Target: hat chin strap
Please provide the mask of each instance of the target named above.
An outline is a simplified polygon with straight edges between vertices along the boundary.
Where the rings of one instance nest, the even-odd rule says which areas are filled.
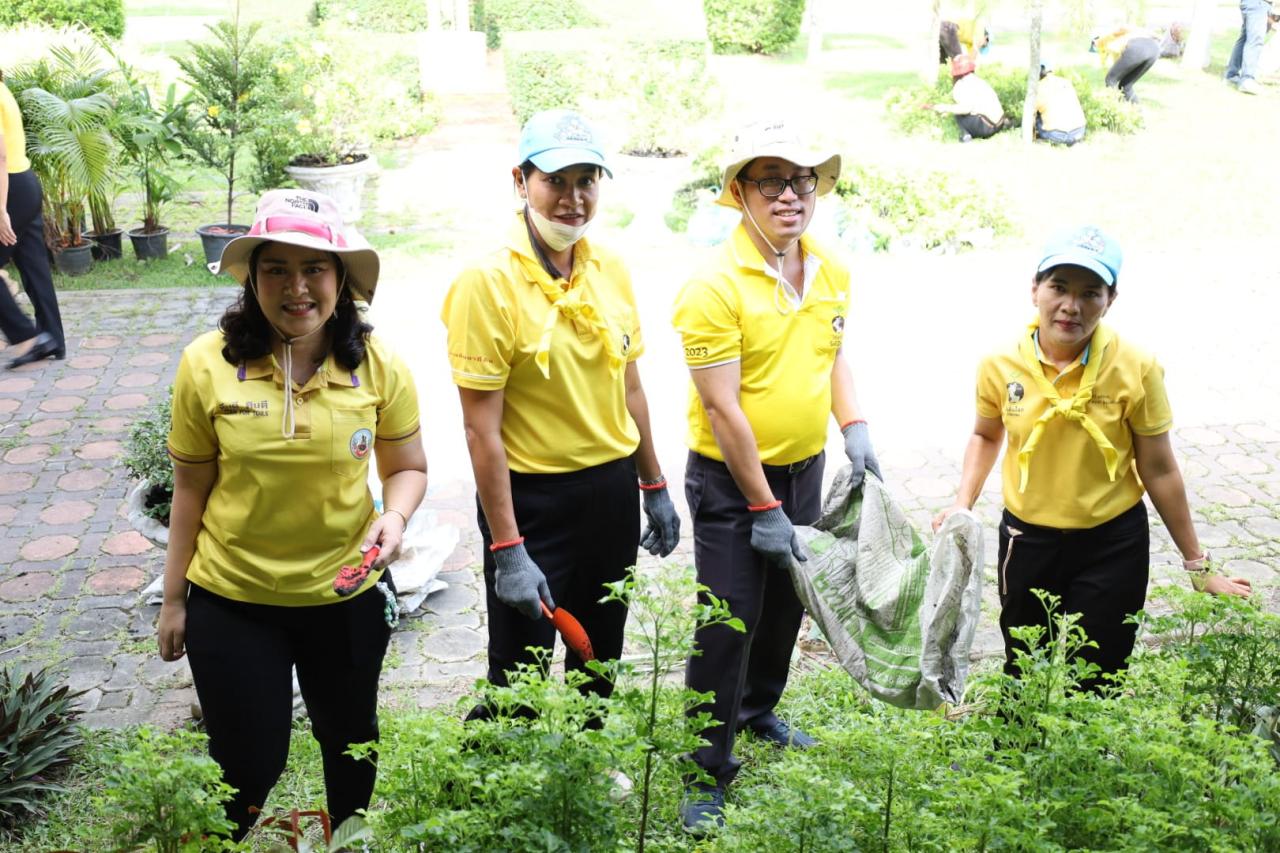
[[[760,237],[774,254],[776,259],[776,265],[774,270],[776,281],[774,296],[775,311],[784,316],[793,312],[789,309],[783,307],[783,301],[786,297],[784,286],[783,262],[787,253],[799,241],[799,237],[793,240],[780,250],[767,237],[756,221],[745,201],[745,190],[739,180],[738,187],[743,196],[740,200],[747,219]]]

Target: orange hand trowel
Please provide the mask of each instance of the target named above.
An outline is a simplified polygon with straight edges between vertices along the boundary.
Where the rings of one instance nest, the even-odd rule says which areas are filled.
[[[589,637],[579,621],[562,607],[553,611],[548,608],[545,603],[541,603],[543,613],[560,634],[568,648],[572,649],[583,662],[596,659]]]
[[[333,589],[338,596],[345,597],[355,592],[368,579],[372,564],[380,552],[379,546],[372,546],[363,556],[362,562],[357,566],[343,566],[333,581]]]

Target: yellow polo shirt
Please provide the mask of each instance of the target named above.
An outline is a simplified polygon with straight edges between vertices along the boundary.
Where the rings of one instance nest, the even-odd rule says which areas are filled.
[[[3,135],[7,161],[7,174],[17,174],[30,169],[30,163],[25,150],[26,142],[22,115],[14,97],[5,84],[0,83],[0,131]]]
[[[1070,81],[1062,77],[1051,74],[1040,80],[1037,90],[1037,111],[1040,115],[1043,131],[1053,131],[1070,132],[1086,126],[1086,119],[1077,95]]]
[[[523,214],[519,213],[510,230],[508,244],[461,274],[451,285],[440,315],[447,329],[448,356],[454,383],[467,389],[504,391],[502,436],[510,470],[525,473],[560,473],[579,470],[630,456],[639,444],[639,432],[626,407],[625,366],[644,352],[639,319],[629,273],[619,257],[584,238],[575,243],[573,268],[569,280],[553,279],[535,258]],[[575,306],[568,313],[553,305],[549,291]],[[538,362],[541,348],[546,375]]]
[[[187,580],[232,600],[291,607],[338,602],[331,583],[342,566],[361,562],[359,547],[376,515],[367,482],[370,453],[375,440],[397,444],[409,441],[419,432],[419,408],[414,384],[408,369],[376,336],[369,339],[365,359],[354,373],[341,368],[330,355],[304,387],[291,384],[295,395],[295,437],[289,441],[281,435],[283,374],[272,355],[236,366],[228,363],[220,353],[225,340],[219,331],[198,336],[183,352],[173,387],[173,419],[168,445],[176,465],[217,464],[217,477],[203,513]],[[365,588],[379,579],[382,571],[372,572]]]
[[[807,235],[800,238],[808,282],[798,308],[783,292],[741,223],[728,241],[717,248],[708,263],[683,288],[676,299],[673,322],[683,341],[686,362],[692,370],[740,361],[741,377],[740,404],[754,432],[762,463],[783,466],[813,456],[824,448],[831,409],[831,372],[842,343],[850,296],[850,276],[847,268]],[[688,410],[688,446],[697,453],[718,460],[724,460],[700,397],[691,383]]]
[[[1017,458],[1033,427],[1049,404],[1027,371],[1017,342],[983,360],[978,370],[977,411],[980,416],[1001,419],[1008,437],[1002,468],[1003,499],[1010,513],[1029,523],[1061,529],[1087,529],[1108,521],[1134,506],[1145,492],[1134,467],[1133,435],[1153,436],[1168,432],[1173,420],[1163,381],[1163,369],[1151,355],[1114,334],[1099,353],[1091,345],[1060,374],[1036,346],[1043,375],[1053,383],[1063,400],[1070,400],[1078,389],[1088,358],[1102,358],[1087,413],[1119,453],[1115,481],[1110,480],[1102,453],[1082,425],[1060,416],[1048,421],[1042,440],[1030,460],[1027,488],[1020,493],[1020,472]]]

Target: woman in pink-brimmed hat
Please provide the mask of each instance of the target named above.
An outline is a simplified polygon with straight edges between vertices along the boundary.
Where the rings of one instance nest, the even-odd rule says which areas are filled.
[[[169,452],[175,463],[175,483],[158,634],[161,657],[172,661],[187,653],[214,757],[236,794],[226,807],[238,840],[248,832],[287,759],[291,727],[291,668],[295,669],[321,751],[330,813],[336,824],[369,805],[376,773],[374,764],[344,755],[350,744],[377,740],[377,685],[396,610],[394,587],[385,567],[396,556],[408,518],[422,501],[427,481],[415,386],[407,368],[363,320],[363,306],[373,299],[379,267],[377,254],[348,226],[328,196],[300,190],[274,190],[261,197],[251,232],[229,243],[214,271],[230,274],[244,287],[215,330],[199,337],[184,350],[174,383]],[[369,461],[374,454],[383,488],[383,512],[377,513],[367,484]]]

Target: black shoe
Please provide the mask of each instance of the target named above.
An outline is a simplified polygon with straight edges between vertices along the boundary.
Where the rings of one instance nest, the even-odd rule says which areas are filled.
[[[817,745],[816,740],[802,731],[779,719],[775,719],[772,724],[764,727],[748,726],[751,732],[757,737],[781,747],[810,748]]]
[[[36,337],[31,347],[24,353],[9,361],[7,368],[12,369],[51,357],[58,357],[59,347],[53,337],[45,332],[40,332]]]
[[[686,788],[684,797],[680,805],[680,811],[683,830],[691,835],[704,836],[712,833],[724,826],[724,790],[718,786],[704,783],[696,783]]]

